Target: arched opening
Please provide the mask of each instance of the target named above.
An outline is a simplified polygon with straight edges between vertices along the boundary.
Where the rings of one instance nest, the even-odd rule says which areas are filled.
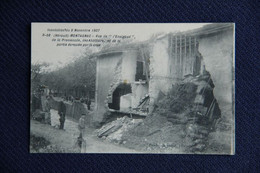
[[[111,109],[118,110],[120,110],[120,97],[127,94],[132,93],[131,86],[130,84],[120,84],[114,91],[112,95],[112,103],[108,103],[108,107]]]

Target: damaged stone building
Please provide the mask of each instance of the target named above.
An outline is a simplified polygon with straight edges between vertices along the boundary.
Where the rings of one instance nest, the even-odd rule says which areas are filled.
[[[210,74],[215,86],[215,98],[224,102],[232,102],[232,76],[233,54],[234,28],[234,24],[210,24],[198,29],[185,32],[171,33],[161,35],[145,42],[128,44],[105,49],[95,54],[97,61],[96,90],[95,101],[96,102],[95,113],[93,117],[93,122],[100,123],[104,121],[109,112],[119,112],[129,114],[136,114],[142,116],[146,116],[152,112],[160,97],[166,95],[175,84],[178,83],[188,76],[197,76],[203,73],[207,70]]]

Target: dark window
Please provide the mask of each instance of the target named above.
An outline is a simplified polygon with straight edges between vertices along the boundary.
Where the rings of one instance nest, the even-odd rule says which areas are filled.
[[[141,78],[141,80],[145,80],[146,78],[144,68],[144,63],[141,61],[137,61],[136,71],[135,80],[135,81],[139,81]]]

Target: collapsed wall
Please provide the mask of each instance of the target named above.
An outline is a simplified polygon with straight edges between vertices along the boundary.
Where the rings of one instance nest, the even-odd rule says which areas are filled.
[[[205,69],[201,54],[198,50],[199,46],[199,43],[196,37],[191,35],[187,35],[183,33],[176,33],[174,34],[170,33],[157,38],[157,39],[150,44],[150,76],[149,85],[150,107],[150,114],[153,110],[155,104],[156,105],[160,95],[165,95],[169,92],[173,85],[179,82],[187,75],[192,75],[196,76],[202,73]]]
[[[112,81],[117,82],[114,80],[115,76],[115,71],[117,64],[121,62],[122,56],[122,52],[115,52],[109,53],[102,55],[97,58],[97,63],[96,84],[96,89],[95,104],[96,102],[95,109],[95,115],[93,115],[92,124],[95,126],[100,126],[101,123],[104,122],[107,116],[107,107],[108,101],[107,99],[109,90],[110,90]]]
[[[201,29],[194,31],[183,33],[165,35],[157,38],[149,44],[149,56],[148,60],[149,64],[149,76],[147,86],[149,99],[149,116],[144,119],[142,123],[130,127],[126,130],[120,131],[126,121],[117,120],[122,125],[118,125],[111,131],[104,136],[109,138],[110,134],[120,133],[120,138],[115,138],[118,142],[130,146],[140,146],[141,148],[145,146],[148,151],[152,148],[167,148],[173,150],[177,148],[185,153],[190,152],[201,152],[206,150],[209,145],[209,141],[212,137],[211,133],[216,127],[216,123],[224,125],[226,120],[221,119],[222,123],[217,123],[223,113],[225,117],[232,115],[232,106],[229,104],[226,106],[228,110],[224,110],[226,102],[232,103],[232,70],[231,70],[233,59],[233,26],[222,25],[216,29]],[[228,131],[229,138],[223,142],[228,151],[230,148],[230,135],[233,135]],[[218,131],[220,140],[228,132]],[[130,85],[134,91],[131,95],[135,94],[136,87]],[[216,91],[213,90],[216,84]],[[126,120],[127,124],[130,121]]]
[[[217,101],[214,96],[213,91],[214,85],[211,78],[210,74],[206,72],[199,76],[195,77],[191,76],[187,76],[180,84],[174,85],[171,91],[168,96],[164,98],[158,103],[158,107],[155,112],[155,114],[159,114],[163,116],[166,116],[168,121],[173,123],[173,125],[178,126],[186,133],[184,138],[187,142],[185,147],[191,151],[203,151],[207,147],[208,137],[210,131],[214,130],[216,122],[221,116],[221,112]]]
[[[110,105],[113,101],[113,94],[116,89],[122,82],[122,59],[120,59],[117,64],[115,68],[114,69],[113,76],[113,80],[111,81],[107,96],[105,102],[105,106],[108,112],[109,107],[109,103]]]
[[[220,118],[221,114],[217,101],[214,96],[213,91],[214,86],[210,74],[205,71],[202,75],[195,77],[190,75],[186,76],[183,80],[172,87],[168,94],[164,96],[158,101],[152,114],[143,120],[132,121],[132,119],[126,117],[119,119],[107,124],[97,131],[98,136],[113,142],[119,143],[129,147],[139,149],[143,151],[158,152],[172,152],[176,151],[186,153],[191,153],[202,152],[208,148],[208,137],[211,131],[214,131],[216,121]]]
[[[149,84],[147,80],[148,76],[148,70],[147,59],[145,50],[145,46],[138,45],[133,47],[128,47],[122,50],[120,49],[116,49],[116,52],[105,52],[98,56],[97,61],[97,68],[96,91],[96,115],[93,119],[95,126],[98,126],[106,121],[109,116],[111,112],[115,112],[136,113],[147,114],[146,106],[139,108],[140,103],[144,98],[147,103],[147,97]]]
[[[141,123],[128,125],[130,120],[125,118],[123,122],[120,119],[108,124],[98,131],[100,137],[106,138],[129,146],[133,145],[137,145],[141,147],[148,146],[147,150],[156,149],[167,146],[168,149],[176,149],[186,152],[202,152],[208,147],[208,135],[215,127],[216,122],[220,118],[221,114],[218,103],[214,96],[213,90],[214,86],[210,73],[206,70],[204,61],[202,56],[198,50],[199,46],[195,37],[178,36],[172,37],[170,34],[170,37],[162,37],[151,44],[149,48],[149,70],[150,74],[148,91],[150,99],[149,106],[150,115]]]

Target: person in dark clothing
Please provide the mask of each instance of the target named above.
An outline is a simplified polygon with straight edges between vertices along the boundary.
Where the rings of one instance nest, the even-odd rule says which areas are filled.
[[[35,92],[32,96],[31,103],[31,116],[38,108],[40,111],[41,107],[41,101],[40,96],[38,96]]]
[[[44,110],[43,110],[45,113],[45,123],[51,125],[51,115],[50,111],[51,107],[50,102],[49,103],[50,97],[48,96],[46,96],[44,107]]]
[[[89,97],[87,100],[87,104],[88,110],[90,110],[91,100]]]
[[[62,100],[59,105],[58,112],[58,113],[60,117],[59,121],[60,119],[60,129],[64,129],[65,118],[66,112],[66,106]]]

